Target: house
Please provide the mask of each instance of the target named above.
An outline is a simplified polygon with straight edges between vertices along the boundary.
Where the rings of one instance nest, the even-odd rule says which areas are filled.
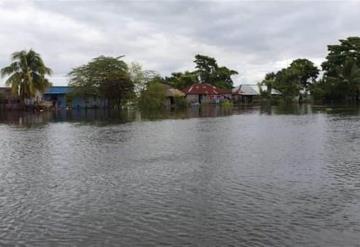
[[[257,85],[243,84],[244,85],[239,85],[239,86],[233,89],[232,93],[234,102],[243,103],[251,103],[255,100],[254,99],[259,97],[260,95],[260,93],[254,88],[258,86]]]
[[[96,96],[91,95],[86,97],[77,96],[73,94],[73,88],[66,86],[55,86],[47,89],[43,94],[43,100],[51,102],[53,107],[58,109],[73,108],[92,108],[107,107],[107,101]]]
[[[225,100],[232,100],[232,89],[218,89],[219,93],[219,97],[220,101]]]
[[[186,101],[193,104],[212,103],[217,103],[219,99],[220,95],[220,92],[218,88],[212,85],[204,83],[196,83],[182,90],[185,94]]]
[[[265,92],[267,91],[267,87],[263,85],[264,86],[259,87],[259,85],[249,84],[243,84],[233,89],[232,93],[232,97],[234,102],[243,103],[251,103],[254,101],[259,100],[260,96],[261,96],[261,92]],[[271,89],[271,95],[273,96],[277,96],[281,95],[281,92],[275,89]]]
[[[165,92],[166,100],[165,105],[167,106],[171,106],[175,105],[176,101],[176,98],[181,97],[185,97],[185,93],[181,91],[166,84],[162,84],[165,88]]]
[[[0,104],[1,108],[4,108],[10,110],[15,109],[19,109],[21,106],[21,101],[19,97],[13,94],[12,93],[11,88],[7,87],[0,87]]]
[[[56,87],[51,87],[46,90],[43,95],[43,100],[50,102],[51,102],[53,107],[58,108],[64,108],[66,107],[68,103],[67,100],[67,96],[71,91],[72,90],[68,87],[64,86],[54,86]]]

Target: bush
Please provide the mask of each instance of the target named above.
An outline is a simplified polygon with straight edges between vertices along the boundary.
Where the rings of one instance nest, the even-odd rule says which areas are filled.
[[[165,89],[163,85],[159,83],[155,82],[154,83],[150,83],[146,89],[141,93],[139,101],[139,105],[140,109],[149,110],[155,110],[160,109],[164,107],[164,103],[166,99],[165,93]]]
[[[181,108],[186,108],[188,105],[188,103],[184,97],[178,96],[179,97],[175,97],[175,101],[176,107]]]
[[[222,101],[220,105],[225,108],[232,108],[233,106],[233,102],[232,102],[229,100],[225,100],[223,101]]]

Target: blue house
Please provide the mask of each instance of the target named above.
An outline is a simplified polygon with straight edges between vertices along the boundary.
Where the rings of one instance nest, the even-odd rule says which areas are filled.
[[[55,86],[47,89],[43,94],[43,100],[47,101],[52,102],[53,107],[60,109],[65,108],[92,108],[107,107],[107,101],[96,96],[90,96],[84,97],[76,96],[72,94],[73,90],[70,86]]]

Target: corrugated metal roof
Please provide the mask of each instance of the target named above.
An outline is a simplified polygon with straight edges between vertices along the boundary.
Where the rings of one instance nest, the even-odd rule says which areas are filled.
[[[44,93],[45,94],[67,94],[71,92],[72,88],[68,86],[53,86],[55,87],[51,87],[47,89]]]
[[[215,95],[219,94],[219,93],[218,89],[214,86],[209,84],[203,83],[196,83],[198,84],[193,84],[193,85],[183,90],[185,94],[196,94],[211,95]]]
[[[239,89],[239,94],[246,95],[251,95],[249,96],[253,95],[254,96],[259,95],[259,92],[253,87],[257,87],[257,85],[249,85],[243,84],[245,85],[240,85],[239,87],[240,91]]]

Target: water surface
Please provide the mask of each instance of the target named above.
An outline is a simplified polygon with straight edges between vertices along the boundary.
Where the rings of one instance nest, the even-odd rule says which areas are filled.
[[[0,113],[0,245],[39,246],[333,246],[358,246],[360,239],[360,112],[358,108],[334,108],[303,106],[299,107],[261,107],[222,109],[215,107],[157,114],[142,114],[135,112],[112,113],[100,111],[43,113],[39,114],[11,113]]]

